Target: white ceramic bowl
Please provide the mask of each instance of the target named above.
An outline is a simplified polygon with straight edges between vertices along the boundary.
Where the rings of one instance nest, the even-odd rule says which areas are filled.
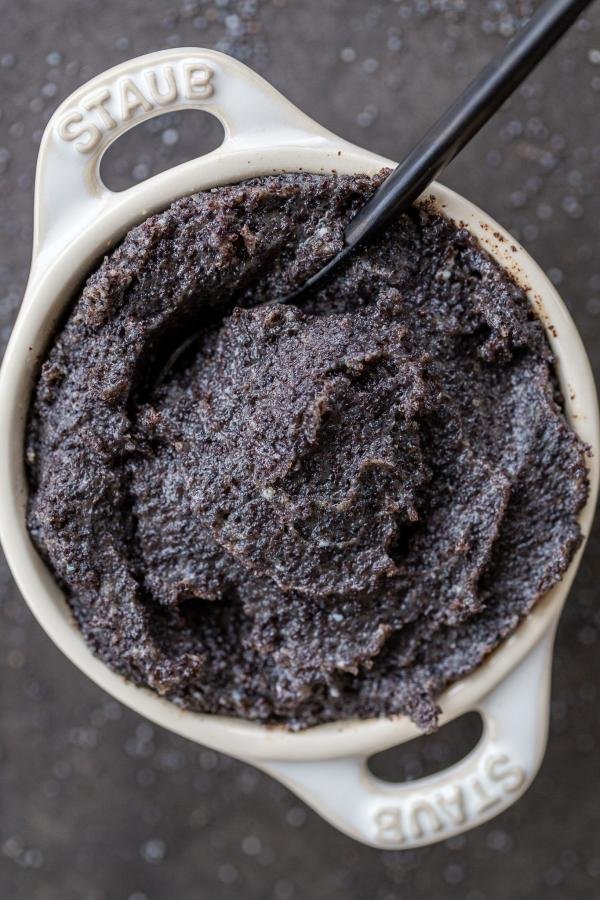
[[[252,763],[282,781],[342,831],[366,843],[382,847],[412,847],[444,839],[479,824],[503,810],[525,791],[539,767],[546,743],[551,650],[555,627],[582,554],[580,549],[561,583],[546,595],[522,624],[473,674],[456,683],[440,697],[444,723],[470,710],[479,710],[485,724],[480,742],[465,759],[443,772],[406,784],[389,784],[374,777],[365,765],[369,755],[418,736],[417,728],[405,717],[338,722],[296,733],[233,719],[183,711],[150,691],[127,682],[92,655],[72,619],[64,597],[32,545],[25,524],[26,485],[23,461],[24,426],[33,377],[57,320],[91,266],[132,226],[178,197],[207,188],[273,172],[376,172],[392,162],[337,138],[304,115],[251,70],[228,57],[209,50],[183,48],[151,54],[119,65],[82,86],[62,104],[49,122],[40,149],[36,181],[34,246],[30,280],[0,373],[0,539],[16,582],[39,623],[67,656],[95,682],[120,701],[160,725],[197,742]],[[596,394],[589,364],[576,328],[553,286],[529,255],[494,220],[460,196],[436,183],[427,193],[445,214],[463,223],[526,290],[544,324],[555,355],[569,422],[594,452],[589,461],[591,494],[580,520],[584,536],[589,533],[598,487],[599,430]],[[226,138],[218,150],[158,175],[120,194],[111,193],[99,179],[99,162],[106,148],[130,127],[166,111],[191,108],[207,110],[223,123]]]

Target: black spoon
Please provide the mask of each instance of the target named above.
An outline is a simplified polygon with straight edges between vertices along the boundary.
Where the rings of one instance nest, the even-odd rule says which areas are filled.
[[[278,302],[298,304],[311,291],[322,286],[330,274],[354,249],[359,243],[367,239],[415,200],[482,127],[593,0],[547,0],[498,56],[489,63],[430,129],[346,226],[343,249],[321,269],[294,292],[281,298]]]

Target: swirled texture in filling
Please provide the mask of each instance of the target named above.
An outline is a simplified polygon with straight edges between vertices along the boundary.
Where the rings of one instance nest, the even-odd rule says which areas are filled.
[[[32,401],[27,438],[30,535],[61,585],[88,644],[109,666],[185,707],[298,728],[327,720],[404,713],[425,729],[436,727],[436,697],[445,686],[474,669],[564,573],[581,539],[577,518],[588,493],[583,448],[566,421],[545,335],[523,292],[469,234],[426,206],[402,217],[303,308],[264,304],[303,282],[340,248],[343,225],[379,182],[365,177],[293,175],[264,178],[184,198],[132,230],[90,276],[46,355]]]

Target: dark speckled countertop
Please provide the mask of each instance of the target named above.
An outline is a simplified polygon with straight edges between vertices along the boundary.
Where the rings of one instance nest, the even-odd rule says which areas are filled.
[[[77,671],[46,638],[22,602],[3,563],[1,569],[0,897],[4,900],[284,900],[519,900],[592,900],[600,895],[600,605],[600,541],[596,530],[560,625],[555,656],[550,744],[541,772],[528,794],[507,813],[465,836],[417,852],[383,852],[363,847],[333,830],[287,791],[253,769],[161,731],[114,702]],[[130,56],[177,45],[206,46],[229,52],[253,66],[309,114],[340,135],[396,159],[537,4],[523,0],[181,0],[0,0],[0,323],[2,344],[6,342],[25,286],[30,256],[34,167],[43,127],[56,105],[84,80]],[[598,2],[448,171],[444,181],[478,203],[518,236],[560,289],[582,333],[597,373],[600,369],[600,13]],[[109,185],[121,188],[219,143],[219,126],[204,113],[168,115],[132,132],[108,153],[103,171]],[[457,758],[477,737],[476,721],[471,716],[376,762],[380,773],[413,778]]]

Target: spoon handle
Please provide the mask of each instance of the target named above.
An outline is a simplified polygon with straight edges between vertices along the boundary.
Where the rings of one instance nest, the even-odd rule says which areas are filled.
[[[547,0],[508,44],[502,53],[491,61],[429,130],[408,155],[394,170],[346,227],[345,234],[346,251],[369,236],[416,199],[489,119],[583,11],[593,0]]]

